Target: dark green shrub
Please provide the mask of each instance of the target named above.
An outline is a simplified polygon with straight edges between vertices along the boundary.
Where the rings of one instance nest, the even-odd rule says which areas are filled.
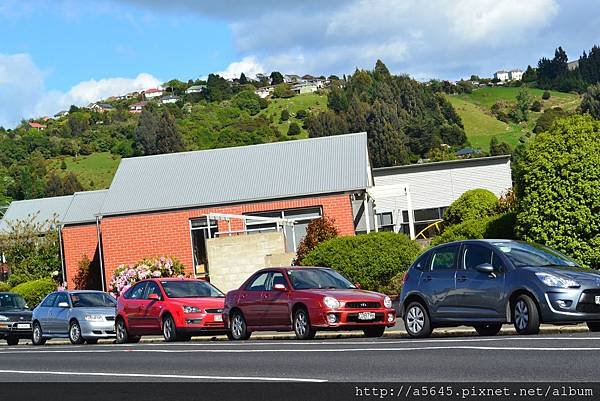
[[[446,224],[451,225],[458,224],[470,220],[478,219],[496,214],[499,207],[499,201],[495,194],[488,190],[484,189],[474,189],[465,192],[446,209],[444,217]]]
[[[306,118],[307,114],[308,114],[306,110],[302,109],[301,109],[296,112],[296,118],[301,119],[302,119]]]
[[[289,127],[288,130],[287,134],[288,136],[292,136],[299,135],[301,131],[300,127],[296,122],[292,122]]]
[[[0,281],[0,292],[7,292],[11,289],[11,285],[7,282],[4,282]]]
[[[550,99],[551,95],[549,91],[547,91],[547,90],[543,92],[542,98],[543,100],[547,100]]]
[[[531,111],[535,112],[539,112],[541,111],[543,106],[541,102],[538,100],[534,100],[530,108]]]
[[[44,278],[27,282],[18,285],[12,289],[12,292],[22,295],[30,308],[36,307],[46,295],[54,291],[56,291],[57,287],[56,283],[50,278]]]
[[[506,213],[498,215],[466,221],[462,223],[446,228],[442,234],[433,238],[432,245],[437,245],[449,242],[471,239],[482,239],[486,238],[501,239],[515,239],[514,229],[516,222],[515,213]]]
[[[330,267],[340,272],[353,282],[359,282],[362,288],[397,295],[399,291],[402,281],[398,279],[420,253],[421,249],[417,243],[405,235],[388,232],[380,232],[354,236],[336,237],[320,244],[302,260],[302,265],[309,266],[321,266]]]
[[[280,120],[283,121],[287,121],[289,119],[290,115],[289,111],[286,109],[285,109],[281,111]]]

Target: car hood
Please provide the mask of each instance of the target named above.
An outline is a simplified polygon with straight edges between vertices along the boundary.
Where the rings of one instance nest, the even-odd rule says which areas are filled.
[[[14,322],[15,321],[31,321],[32,317],[32,311],[28,310],[9,310],[5,311],[0,311],[0,315],[6,316],[9,320],[10,321]]]
[[[563,266],[555,266],[551,267],[530,267],[524,268],[535,273],[540,272],[555,274],[555,275],[574,280],[582,284],[584,283],[596,287],[600,287],[600,273],[595,272],[582,269],[577,267]]]
[[[193,306],[203,308],[215,308],[219,309],[224,308],[225,297],[216,298],[218,297],[196,297],[194,298],[169,298],[169,303],[176,304],[183,306]]]
[[[115,316],[116,312],[116,309],[112,307],[79,307],[77,308],[73,308],[73,313],[79,314],[81,315],[88,314],[108,316]]]
[[[336,298],[339,302],[354,302],[363,301],[378,302],[382,302],[385,295],[375,292],[365,290],[357,289],[312,289],[310,290],[301,290],[314,294],[318,294],[324,296],[322,297],[328,296]]]

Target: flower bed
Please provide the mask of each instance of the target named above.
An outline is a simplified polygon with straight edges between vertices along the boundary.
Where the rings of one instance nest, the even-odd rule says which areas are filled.
[[[115,271],[112,278],[109,283],[109,290],[114,296],[118,296],[129,288],[135,283],[142,280],[150,278],[169,277],[184,277],[184,267],[180,262],[175,259],[164,257],[152,259],[144,259],[134,265],[120,265]]]

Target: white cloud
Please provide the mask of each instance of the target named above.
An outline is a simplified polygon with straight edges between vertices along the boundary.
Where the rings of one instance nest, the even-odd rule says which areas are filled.
[[[250,56],[246,57],[239,61],[233,62],[223,71],[216,73],[219,75],[227,79],[235,78],[239,78],[242,72],[248,77],[254,77],[258,73],[264,73],[265,71],[262,65],[257,61],[255,57]]]
[[[73,104],[80,106],[112,96],[134,91],[139,91],[160,85],[161,81],[152,75],[145,73],[140,73],[136,78],[110,78],[84,81],[79,83],[66,92],[47,90],[44,85],[44,73],[35,64],[29,55],[25,54],[4,55],[0,54],[0,126],[13,127],[23,118],[29,118],[50,115]]]

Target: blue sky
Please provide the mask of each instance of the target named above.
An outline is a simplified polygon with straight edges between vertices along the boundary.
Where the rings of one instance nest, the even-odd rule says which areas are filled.
[[[343,0],[316,1],[255,0],[251,2],[188,0],[98,0],[93,2],[70,0],[0,0],[0,125],[12,127],[23,118],[52,114],[73,103],[84,104],[103,97],[157,85],[171,78],[187,79],[205,76],[212,71],[234,76],[243,71],[250,75],[277,70],[287,73],[337,74],[350,73],[356,68],[371,68],[379,57],[396,73],[408,73],[418,79],[456,79],[474,74],[489,76],[497,69],[520,67],[535,63],[542,56],[551,56],[555,47],[562,44],[572,59],[600,41],[600,2],[581,0]]]

